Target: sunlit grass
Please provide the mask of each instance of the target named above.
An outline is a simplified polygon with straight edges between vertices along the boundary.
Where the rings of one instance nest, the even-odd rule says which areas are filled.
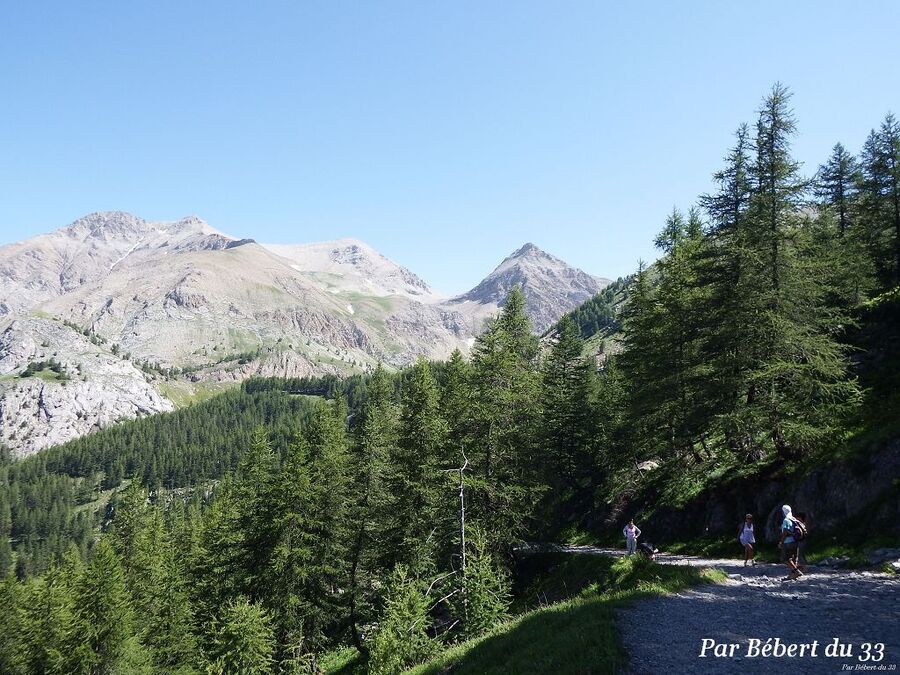
[[[594,577],[589,583],[576,591],[574,597],[527,612],[493,629],[488,635],[449,648],[433,661],[409,670],[409,674],[428,675],[442,673],[492,675],[515,673],[523,675],[551,673],[618,673],[627,667],[627,659],[615,622],[615,611],[642,598],[677,592],[696,584],[722,581],[724,575],[721,571],[658,564],[638,556],[614,559],[609,557],[574,554],[551,571],[549,576],[536,584],[558,585],[568,579],[577,587],[586,575]]]

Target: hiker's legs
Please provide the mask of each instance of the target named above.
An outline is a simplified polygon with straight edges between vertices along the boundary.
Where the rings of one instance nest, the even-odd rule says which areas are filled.
[[[784,544],[784,549],[785,560],[789,568],[792,575],[796,575],[798,576],[802,574],[797,564],[798,547],[796,542],[792,543]]]
[[[634,554],[636,550],[636,539],[630,537],[627,541],[627,555],[630,556]]]
[[[753,559],[755,552],[752,544],[748,543],[744,544],[745,556],[745,563]]]

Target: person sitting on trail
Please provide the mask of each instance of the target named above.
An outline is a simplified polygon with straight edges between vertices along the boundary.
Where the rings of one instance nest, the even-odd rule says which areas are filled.
[[[792,515],[792,511],[790,505],[784,505],[782,509],[784,517],[781,527],[781,536],[778,546],[782,553],[782,560],[788,565],[790,572],[787,579],[796,579],[803,575],[797,564],[798,543],[794,535],[796,524],[796,520]]]
[[[754,565],[754,560],[755,552],[754,548],[755,540],[755,532],[752,514],[746,514],[744,522],[739,525],[739,542],[743,545],[745,557],[744,566]]]
[[[626,538],[627,555],[630,556],[634,554],[636,550],[636,542],[642,531],[634,524],[634,519],[630,519],[628,523],[623,529],[623,533]]]

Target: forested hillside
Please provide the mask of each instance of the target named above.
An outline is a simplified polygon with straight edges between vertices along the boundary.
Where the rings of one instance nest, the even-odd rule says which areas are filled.
[[[312,409],[308,399],[276,391],[244,393],[236,390],[180,411],[127,422],[48,450],[19,461],[11,461],[7,453],[0,462],[0,525],[8,535],[0,539],[0,565],[5,573],[12,560],[12,548],[16,553],[16,572],[21,578],[43,571],[51,560],[60,556],[72,542],[85,554],[93,540],[94,530],[106,518],[104,497],[133,476],[155,494],[160,490],[205,486],[234,468],[248,446],[253,429],[264,425],[275,448],[284,450]]]
[[[633,277],[620,278],[613,282],[593,297],[575,309],[565,315],[548,333],[558,330],[562,321],[569,320],[574,322],[581,337],[587,339],[606,329],[617,330],[621,328],[618,315],[621,306],[625,299],[627,289]]]
[[[900,124],[889,114],[854,158],[839,144],[816,174],[804,176],[789,150],[795,127],[787,90],[777,85],[764,100],[755,126],[741,125],[716,179],[718,188],[685,213],[673,211],[655,241],[662,255],[650,275],[642,266],[630,283],[622,313],[605,313],[621,288],[561,321],[543,349],[532,331],[521,292],[514,289],[501,314],[477,340],[468,362],[458,352],[439,366],[422,360],[397,377],[380,368],[367,380],[248,381],[244,389],[170,415],[146,419],[3,466],[2,527],[12,522],[17,572],[2,585],[1,672],[161,672],[274,673],[319,672],[338,650],[354,650],[358,667],[372,673],[395,673],[432,656],[446,646],[483,633],[509,615],[516,548],[522,541],[559,538],[575,528],[598,527],[597,511],[619,516],[642,505],[650,481],[663,499],[677,499],[682,489],[697,493],[736,471],[743,475],[829,463],[900,431]],[[620,322],[623,350],[597,366],[584,356],[584,333]],[[114,495],[95,542],[91,517],[76,515],[73,506],[135,474],[139,478]],[[635,466],[651,458],[658,467],[647,480]],[[900,517],[879,521],[872,516],[893,537]]]

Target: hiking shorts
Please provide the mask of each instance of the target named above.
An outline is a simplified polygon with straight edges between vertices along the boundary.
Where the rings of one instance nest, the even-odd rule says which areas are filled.
[[[781,556],[782,562],[786,562],[790,560],[796,563],[798,555],[798,543],[796,542],[783,543]]]

